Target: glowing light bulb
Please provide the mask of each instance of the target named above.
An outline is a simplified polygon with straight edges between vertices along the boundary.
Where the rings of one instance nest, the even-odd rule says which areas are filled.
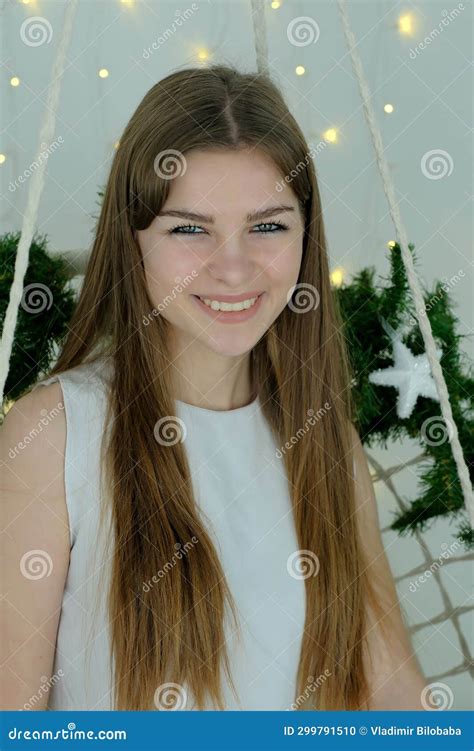
[[[394,240],[392,240],[388,242],[387,245],[388,248],[393,249],[395,247],[396,243]]]
[[[323,134],[323,138],[327,141],[331,143],[336,143],[338,139],[338,134],[336,129],[335,128],[331,128],[326,130]]]
[[[19,78],[15,76],[10,79],[10,84],[14,87],[20,86],[19,85],[20,83],[20,79]]]
[[[271,8],[274,9],[279,9],[281,6],[281,4],[279,0],[272,0],[271,4]]]
[[[108,69],[104,68],[101,68],[98,73],[99,77],[103,78],[107,78],[109,76],[109,72]]]
[[[413,33],[413,15],[408,13],[404,15],[399,18],[398,25],[399,31],[403,34],[409,35]]]
[[[392,104],[388,103],[384,105],[384,111],[389,114],[393,112],[394,110],[394,108]]]
[[[331,284],[335,287],[340,287],[344,280],[344,269],[341,267],[337,267],[331,272],[330,277]]]
[[[201,48],[203,49],[199,49],[197,55],[199,60],[205,61],[206,60],[209,58],[209,53],[207,49]]]
[[[3,164],[5,162],[6,158],[5,154],[0,154],[0,164]]]
[[[297,65],[295,69],[295,73],[300,76],[300,75],[304,75],[305,71],[305,70],[304,66],[300,65]]]

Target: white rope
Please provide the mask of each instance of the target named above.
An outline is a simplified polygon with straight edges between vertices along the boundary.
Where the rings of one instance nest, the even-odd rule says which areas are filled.
[[[427,355],[439,397],[441,410],[448,432],[452,453],[457,467],[465,503],[469,515],[471,526],[474,526],[474,495],[458,434],[458,430],[453,417],[448,391],[436,352],[436,346],[428,316],[420,314],[425,308],[422,290],[415,270],[412,257],[408,247],[408,237],[400,215],[394,188],[385,154],[380,130],[377,124],[371,101],[371,96],[357,49],[357,43],[350,26],[345,0],[337,0],[346,40],[363,103],[364,111],[376,154],[376,159],[400,247],[409,285],[415,305],[416,316],[423,338]]]
[[[39,158],[45,144],[49,144],[52,140],[55,132],[56,114],[59,101],[60,89],[66,58],[66,53],[72,32],[73,22],[77,6],[77,0],[69,0],[65,11],[62,31],[53,68],[52,75],[43,122],[39,136],[36,161],[39,165],[31,177],[29,186],[28,199],[19,240],[15,264],[14,278],[10,291],[10,295],[5,317],[2,338],[0,344],[0,404],[3,403],[4,389],[9,370],[9,366],[18,314],[18,310],[22,299],[25,275],[29,261],[29,252],[37,221],[39,205],[45,181],[46,160]]]
[[[265,5],[264,0],[251,0],[253,25],[254,29],[254,36],[256,52],[257,68],[259,73],[268,73],[268,53],[265,16]]]
[[[457,467],[466,508],[468,510],[471,526],[474,526],[474,497],[467,466],[463,454],[456,425],[453,416],[447,388],[436,352],[436,346],[428,317],[419,312],[425,309],[422,290],[414,266],[412,257],[408,247],[408,237],[400,216],[393,183],[391,179],[380,132],[371,103],[371,96],[357,49],[357,42],[351,29],[345,0],[337,0],[346,41],[362,99],[364,111],[374,147],[377,165],[381,175],[384,189],[399,243],[409,285],[415,304],[416,317],[422,334],[428,359],[436,386],[443,418],[447,426],[452,453]],[[258,72],[268,69],[268,55],[265,26],[264,3],[260,0],[251,0]]]

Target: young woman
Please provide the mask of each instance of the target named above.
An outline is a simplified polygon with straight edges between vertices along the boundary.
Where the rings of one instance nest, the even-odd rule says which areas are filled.
[[[424,681],[410,646],[381,539],[373,490],[362,445],[355,429],[344,335],[331,290],[319,190],[307,143],[276,86],[266,77],[217,66],[175,72],[151,88],[127,124],[113,162],[85,279],[66,342],[50,377],[11,407],[2,430],[7,477],[4,509],[7,553],[3,632],[7,676],[2,703],[6,708],[97,709],[421,709]],[[12,451],[45,415],[54,415],[22,451]]]

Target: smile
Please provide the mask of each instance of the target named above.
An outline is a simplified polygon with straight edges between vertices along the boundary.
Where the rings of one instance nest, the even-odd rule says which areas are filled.
[[[247,298],[237,302],[232,302],[217,300],[209,298],[202,298],[196,295],[191,295],[201,310],[202,310],[208,315],[222,323],[237,323],[245,321],[249,319],[255,315],[261,306],[265,293],[262,293],[254,297]]]

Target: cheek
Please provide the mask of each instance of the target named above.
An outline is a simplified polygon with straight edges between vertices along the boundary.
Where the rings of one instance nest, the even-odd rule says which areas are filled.
[[[181,280],[195,274],[199,267],[199,264],[195,256],[187,250],[180,247],[174,244],[167,243],[165,239],[158,245],[143,254],[143,260],[146,278],[149,286],[155,289],[159,289],[168,290]]]
[[[284,286],[288,286],[295,282],[299,274],[302,256],[302,243],[301,238],[297,238],[290,243],[282,243],[279,247],[275,247],[265,255],[264,260],[268,277],[276,284],[280,283]]]

